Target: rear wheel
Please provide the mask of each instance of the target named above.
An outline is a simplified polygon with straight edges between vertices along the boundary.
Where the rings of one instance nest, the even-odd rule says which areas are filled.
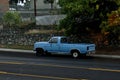
[[[39,48],[37,49],[36,50],[36,56],[40,56],[44,55],[44,50],[40,48]]]
[[[79,52],[77,51],[73,51],[72,54],[73,59],[74,58],[78,58],[79,56]]]

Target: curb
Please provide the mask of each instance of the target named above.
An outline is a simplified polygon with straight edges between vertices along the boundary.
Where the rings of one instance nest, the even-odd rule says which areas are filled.
[[[106,58],[116,59],[120,59],[120,56],[118,55],[102,55],[96,54],[94,55],[93,56],[93,57]]]
[[[16,49],[12,49],[0,48],[0,51],[5,51],[14,52],[18,52],[31,53],[35,53],[35,51],[31,50],[26,50]],[[118,59],[120,59],[120,56],[118,55],[106,55],[94,54],[95,55],[90,55],[94,57],[105,58]]]
[[[14,52],[18,52],[31,53],[35,53],[35,51],[31,50],[26,50],[16,49],[12,49],[0,48],[0,51],[5,51]]]

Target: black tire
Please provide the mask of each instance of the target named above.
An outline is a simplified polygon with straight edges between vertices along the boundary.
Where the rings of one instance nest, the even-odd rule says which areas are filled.
[[[36,49],[36,56],[40,56],[44,55],[44,50],[40,48],[41,49],[37,48],[39,49]]]
[[[72,57],[75,58],[79,58],[80,53],[77,51],[72,51]]]

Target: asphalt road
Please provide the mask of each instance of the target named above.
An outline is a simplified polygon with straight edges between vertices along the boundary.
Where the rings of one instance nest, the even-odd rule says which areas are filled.
[[[78,59],[75,59],[69,56],[62,56],[58,55],[46,56],[37,57],[32,53],[11,52],[2,52],[1,50],[0,55],[0,80],[120,80],[120,60],[118,59],[107,59],[103,58],[87,57],[82,58]]]

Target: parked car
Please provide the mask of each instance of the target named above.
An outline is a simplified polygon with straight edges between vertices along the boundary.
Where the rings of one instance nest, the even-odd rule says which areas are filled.
[[[51,39],[47,42],[35,42],[34,45],[34,51],[36,51],[36,56],[44,55],[49,53],[52,54],[57,54],[68,55],[72,55],[72,57],[77,58],[81,55],[85,55],[95,53],[95,44],[87,43],[70,43],[69,39],[67,37],[63,36],[53,36],[55,37],[51,37]]]

